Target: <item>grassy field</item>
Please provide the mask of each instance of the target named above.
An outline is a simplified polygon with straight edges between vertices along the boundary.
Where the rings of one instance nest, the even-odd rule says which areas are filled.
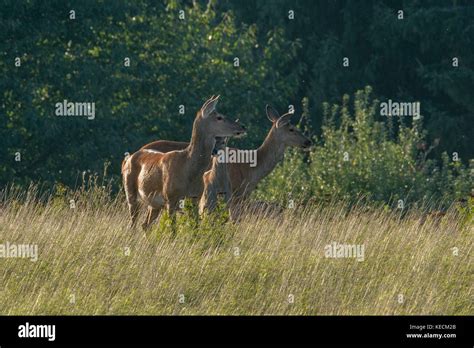
[[[27,258],[0,258],[0,315],[29,314],[77,314],[251,315],[266,314],[311,315],[474,314],[472,297],[473,271],[471,255],[473,244],[473,224],[453,210],[440,220],[429,219],[420,224],[420,213],[410,213],[402,218],[397,213],[359,207],[348,211],[342,203],[287,210],[281,218],[246,218],[238,224],[209,219],[197,225],[190,213],[178,217],[178,230],[173,234],[164,217],[147,238],[141,230],[128,230],[128,217],[123,197],[112,198],[96,190],[51,197],[40,203],[34,193],[4,192],[0,200],[0,243],[35,244],[38,248],[38,260],[34,262]],[[334,243],[363,246],[364,257],[327,257],[328,246]]]

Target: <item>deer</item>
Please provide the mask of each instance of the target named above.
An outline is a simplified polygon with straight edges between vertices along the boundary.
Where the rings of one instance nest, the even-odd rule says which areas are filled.
[[[253,167],[246,163],[236,163],[228,164],[229,177],[231,182],[232,197],[229,203],[230,212],[232,220],[237,220],[241,211],[244,203],[256,188],[259,182],[273,171],[277,164],[284,160],[284,156],[285,152],[288,147],[297,147],[305,150],[309,150],[312,144],[311,140],[302,133],[303,132],[289,122],[295,113],[286,113],[280,116],[277,110],[268,104],[266,107],[266,115],[272,125],[264,141],[257,150],[257,166]],[[279,210],[277,207],[272,210]]]
[[[230,182],[231,197],[225,199],[231,211],[231,218],[236,219],[239,210],[241,210],[242,204],[250,195],[257,186],[260,181],[269,174],[276,166],[280,162],[284,159],[284,154],[287,147],[299,147],[306,150],[312,145],[311,140],[304,135],[299,129],[289,123],[294,113],[287,113],[280,116],[276,109],[269,105],[266,105],[266,115],[272,125],[262,145],[256,150],[258,163],[256,167],[252,167],[247,163],[216,163],[215,158],[213,162],[214,171],[225,165],[227,169],[227,175],[215,175],[207,174],[209,181],[218,181],[212,185],[218,188],[219,195],[226,192],[226,177]],[[142,149],[160,150],[169,147],[174,147],[178,148],[185,147],[187,143],[158,140],[145,145]],[[212,207],[215,206],[215,201],[210,201],[206,203],[202,202],[202,206]],[[213,193],[208,199],[216,200],[216,197]]]
[[[231,192],[230,181],[228,175],[227,165],[218,165],[218,158],[217,156],[219,151],[225,150],[227,144],[228,138],[224,137],[216,137],[215,145],[212,153],[213,157],[209,170],[204,173],[203,177],[204,189],[199,202],[199,215],[203,215],[206,211],[210,212],[214,210],[217,204],[218,198],[218,194],[223,194],[225,203],[230,202]],[[143,146],[140,150],[151,150],[163,152],[168,152],[174,150],[180,150],[185,148],[190,144],[186,142],[163,140],[158,140]]]
[[[152,149],[140,149],[125,160],[122,169],[123,182],[131,220],[131,227],[135,226],[139,211],[139,198],[148,208],[148,213],[142,227],[145,231],[159,215],[164,206],[172,219],[174,217],[179,200],[188,197],[200,197],[203,189],[203,174],[209,167],[216,137],[222,137],[241,136],[245,134],[245,128],[236,121],[229,121],[227,117],[216,111],[219,95],[206,101],[197,113],[193,124],[191,140],[185,148],[166,152],[162,152]]]

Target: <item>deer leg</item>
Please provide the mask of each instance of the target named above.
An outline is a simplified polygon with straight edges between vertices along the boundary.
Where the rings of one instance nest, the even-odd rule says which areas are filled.
[[[136,202],[132,203],[129,203],[129,211],[131,218],[131,222],[129,226],[130,228],[134,228],[136,225],[137,220],[138,218],[139,210],[138,203]]]
[[[142,229],[146,231],[148,229],[149,225],[148,220],[149,222],[149,217],[151,213],[152,208],[150,207],[148,207],[147,210],[144,221],[142,224]]]
[[[149,206],[146,213],[145,220],[142,225],[142,227],[144,230],[148,230],[153,222],[154,222],[159,215],[161,210],[161,207],[157,208],[154,208]]]
[[[207,207],[207,202],[208,198],[207,195],[207,191],[208,187],[206,182],[204,190],[201,197],[199,201],[199,216],[201,216],[204,214]]]
[[[157,208],[150,208],[148,219],[148,224],[152,224],[158,217],[161,211],[161,207]]]
[[[130,174],[125,174],[123,178],[123,182],[128,206],[131,219],[130,228],[134,228],[137,220],[139,211],[138,196],[138,191],[135,184],[133,179]]]

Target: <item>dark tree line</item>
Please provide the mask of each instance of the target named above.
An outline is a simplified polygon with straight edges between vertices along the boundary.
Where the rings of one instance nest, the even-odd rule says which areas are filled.
[[[105,162],[111,162],[110,173],[118,177],[120,164],[125,152],[131,152],[152,139],[189,140],[193,117],[204,100],[212,94],[222,94],[220,110],[248,125],[249,137],[232,143],[243,147],[258,146],[267,130],[264,108],[268,102],[283,111],[291,104],[301,113],[303,97],[308,99],[307,123],[314,133],[319,134],[322,121],[322,102],[338,102],[343,95],[371,84],[376,98],[406,101],[420,101],[424,124],[428,131],[430,142],[439,137],[441,143],[431,155],[438,156],[442,151],[457,152],[463,160],[474,157],[471,135],[474,131],[472,95],[474,90],[474,4],[470,1],[351,1],[345,0],[165,1],[63,1],[5,0],[0,8],[0,181],[2,185],[14,180],[23,183],[34,180],[73,185],[82,171],[101,172]],[[55,103],[64,101],[95,102],[96,115],[95,119],[59,117],[55,115]],[[343,57],[349,58],[349,67],[343,67]],[[293,11],[294,19],[289,19],[289,11]],[[453,58],[457,58],[458,66],[453,66]]]
[[[291,40],[299,40],[301,44],[294,63],[302,67],[297,93],[294,99],[299,100],[305,96],[310,98],[312,121],[318,131],[321,124],[321,106],[324,101],[337,102],[344,93],[350,93],[367,85],[373,85],[377,98],[408,101],[420,101],[425,126],[428,130],[431,139],[439,138],[441,142],[435,154],[439,155],[443,151],[460,153],[465,160],[473,157],[474,109],[474,7],[473,1],[441,0],[415,1],[373,1],[327,0],[315,1],[307,0],[293,1],[283,0],[269,1],[263,0],[239,2],[229,0],[218,2],[223,9],[232,9],[244,23],[258,23],[261,33],[279,27],[284,28],[286,37]],[[342,68],[342,57],[350,58],[350,68]],[[286,15],[290,9],[294,11],[295,19],[290,21]],[[457,58],[458,66],[453,67],[453,58]],[[403,11],[401,20],[399,10]]]

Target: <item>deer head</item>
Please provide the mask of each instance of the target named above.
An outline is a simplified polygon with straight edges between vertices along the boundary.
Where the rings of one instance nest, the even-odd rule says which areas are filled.
[[[236,121],[232,121],[222,114],[216,111],[216,107],[219,97],[220,96],[213,96],[204,103],[195,121],[198,122],[200,129],[204,130],[207,135],[214,137],[221,137],[240,136],[246,133],[245,128]]]
[[[299,147],[304,149],[308,149],[312,145],[311,140],[304,135],[300,130],[290,123],[290,120],[294,113],[287,113],[281,116],[279,114],[272,106],[268,105],[266,107],[266,113],[268,118],[273,124],[271,132],[273,132],[274,136],[278,139],[280,143],[284,144],[286,148],[286,146],[290,146]]]

